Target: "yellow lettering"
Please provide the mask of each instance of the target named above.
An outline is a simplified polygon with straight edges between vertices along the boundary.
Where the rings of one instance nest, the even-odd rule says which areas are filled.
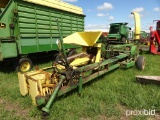
[[[0,23],[0,28],[5,28],[6,26],[6,24],[4,23]]]
[[[1,27],[4,27],[5,26],[2,22],[1,25]]]

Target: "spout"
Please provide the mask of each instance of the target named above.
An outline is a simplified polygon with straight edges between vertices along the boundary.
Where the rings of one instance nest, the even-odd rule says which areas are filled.
[[[135,25],[135,29],[134,38],[135,40],[139,40],[140,38],[140,30],[141,30],[140,26],[141,28],[140,23],[140,17],[139,13],[135,12],[130,13],[134,15]]]

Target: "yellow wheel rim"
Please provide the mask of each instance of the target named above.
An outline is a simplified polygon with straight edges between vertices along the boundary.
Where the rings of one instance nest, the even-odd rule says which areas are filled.
[[[20,66],[20,70],[24,72],[28,71],[30,68],[30,63],[28,62],[23,62]]]

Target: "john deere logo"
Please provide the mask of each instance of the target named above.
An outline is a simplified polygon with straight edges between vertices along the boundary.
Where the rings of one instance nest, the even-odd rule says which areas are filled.
[[[0,23],[0,28],[6,28],[6,24],[4,23]]]

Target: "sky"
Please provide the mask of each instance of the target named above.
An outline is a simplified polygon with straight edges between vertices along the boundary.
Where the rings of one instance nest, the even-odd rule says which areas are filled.
[[[160,0],[63,0],[63,1],[77,6],[82,8],[83,9],[83,13],[86,15],[85,20],[85,30],[88,31],[100,30],[104,32],[108,32],[109,28],[109,24],[112,23],[123,22],[127,22],[129,27],[131,27],[134,31],[134,18],[131,12],[137,12],[140,14],[141,22],[141,31],[144,31],[149,32],[149,27],[152,26],[155,30],[156,22],[153,22],[153,20],[160,20]]]

